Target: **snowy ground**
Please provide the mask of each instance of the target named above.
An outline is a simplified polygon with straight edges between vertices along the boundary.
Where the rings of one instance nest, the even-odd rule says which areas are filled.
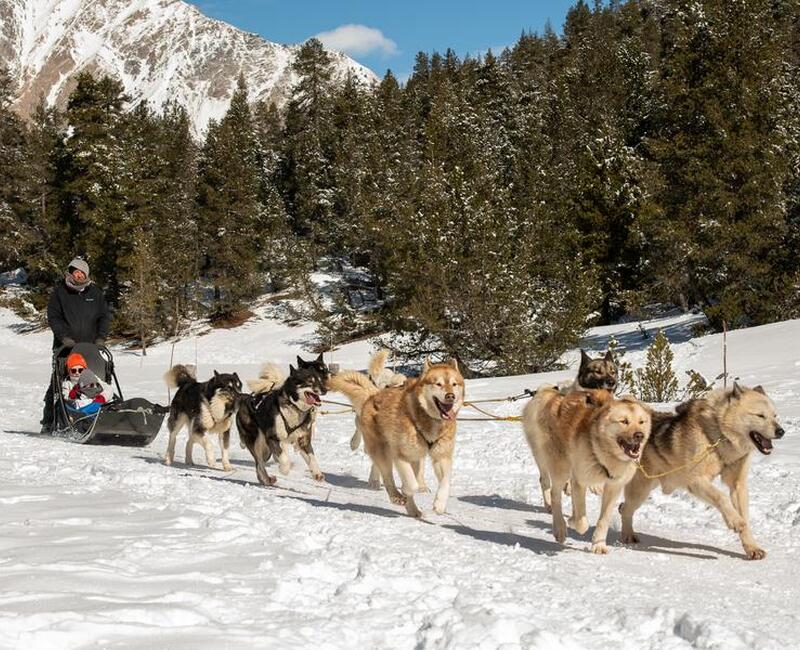
[[[771,457],[755,457],[751,478],[751,507],[754,535],[770,553],[764,562],[746,562],[736,536],[725,528],[718,514],[685,495],[653,495],[636,518],[644,543],[637,549],[614,544],[609,556],[587,554],[589,536],[570,534],[566,546],[555,545],[540,499],[535,468],[517,423],[464,423],[460,425],[449,514],[439,517],[430,512],[431,496],[423,495],[426,521],[410,520],[381,493],[367,490],[368,462],[362,452],[350,452],[351,415],[324,416],[315,445],[327,482],[314,483],[300,460],[275,489],[257,486],[250,457],[233,436],[234,473],[163,465],[164,433],[147,449],[81,446],[19,433],[36,431],[49,364],[49,335],[21,333],[19,320],[0,309],[0,391],[3,396],[0,471],[0,648],[140,647],[145,648],[249,647],[386,648],[775,648],[800,647],[800,439],[800,320],[729,334],[729,367],[746,384],[762,383],[777,403],[787,434]],[[244,378],[254,376],[262,361],[291,362],[311,330],[262,319],[239,328],[183,341],[175,350],[175,362],[199,362],[200,374],[235,369]],[[720,337],[690,338],[691,315],[646,322],[648,329],[665,327],[675,343],[676,366],[714,376],[722,369]],[[170,360],[170,345],[160,345],[145,358],[118,350],[117,369],[126,392],[164,403],[167,393],[160,379]],[[569,371],[542,376],[515,377],[469,382],[468,398],[504,396],[573,374]],[[586,344],[599,351],[613,333],[633,350],[626,356],[638,364],[645,343],[634,324],[592,330]],[[333,360],[347,367],[364,367],[370,349],[367,342],[337,350]],[[522,403],[498,405],[497,412],[517,413]],[[597,499],[591,498],[590,517],[597,515]]]

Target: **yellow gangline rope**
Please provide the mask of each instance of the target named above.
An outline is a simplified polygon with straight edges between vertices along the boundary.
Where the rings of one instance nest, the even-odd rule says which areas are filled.
[[[681,471],[687,468],[695,466],[701,462],[722,442],[723,438],[721,436],[715,443],[707,445],[705,449],[692,459],[685,464],[681,466],[668,471],[652,475],[647,472],[639,460],[635,463],[640,471],[647,479],[652,480],[658,479]]]

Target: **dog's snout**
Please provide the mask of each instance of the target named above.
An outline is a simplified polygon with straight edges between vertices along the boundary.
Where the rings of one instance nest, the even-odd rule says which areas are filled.
[[[609,389],[611,389],[615,388],[616,384],[616,380],[612,378],[610,378],[605,381],[605,387]]]
[[[633,434],[633,438],[635,442],[641,442],[643,441],[645,437],[643,432],[639,431],[638,431]]]
[[[777,425],[775,432],[775,437],[777,438],[781,438],[785,435],[785,431],[782,427],[778,426]]]
[[[454,402],[456,398],[455,399],[455,394],[451,392],[449,392],[445,394],[445,400],[449,402]]]

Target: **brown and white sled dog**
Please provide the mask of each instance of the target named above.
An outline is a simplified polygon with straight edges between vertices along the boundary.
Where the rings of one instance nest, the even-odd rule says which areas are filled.
[[[408,379],[402,388],[378,389],[368,376],[354,371],[348,371],[333,376],[329,382],[330,389],[346,394],[356,411],[357,427],[363,434],[365,450],[377,466],[391,502],[405,506],[409,515],[420,518],[421,514],[414,500],[414,495],[419,489],[417,475],[426,455],[431,457],[438,484],[433,506],[435,513],[444,514],[449,496],[452,464],[456,430],[456,416],[464,402],[464,381],[456,362],[431,364],[426,360],[420,377]],[[397,468],[402,484],[402,493],[396,488],[392,469]]]
[[[566,524],[562,512],[562,491],[567,481],[571,479],[573,509],[569,525],[581,535],[590,527],[586,516],[585,493],[587,485],[601,484],[603,488],[601,511],[592,539],[592,553],[607,553],[606,537],[613,509],[621,492],[637,471],[636,465],[650,432],[650,416],[647,409],[631,398],[614,399],[607,390],[576,391],[564,396],[556,388],[547,386],[538,390],[523,412],[523,427],[538,468],[545,505],[552,511],[554,538],[562,544],[566,537]]]
[[[168,421],[169,439],[165,460],[166,465],[171,465],[174,459],[176,439],[179,431],[186,425],[189,435],[185,452],[185,462],[189,465],[193,465],[192,452],[194,444],[201,444],[205,451],[208,467],[217,469],[214,451],[208,434],[215,433],[219,435],[223,469],[229,472],[232,468],[229,459],[230,429],[232,425],[236,404],[241,391],[242,384],[237,374],[219,373],[215,370],[212,378],[205,382],[197,382],[195,372],[195,367],[190,365],[176,365],[164,375],[167,386],[178,389],[171,403]]]
[[[638,541],[633,528],[633,515],[659,481],[663,492],[668,494],[680,487],[719,510],[728,527],[738,533],[748,559],[763,559],[767,553],[757,545],[749,525],[747,478],[752,450],[757,450],[766,456],[772,452],[774,439],[783,437],[785,432],[778,422],[774,405],[760,386],[751,389],[734,384],[732,389],[714,391],[704,398],[690,401],[679,406],[674,414],[654,412],[652,435],[642,457],[642,464],[648,475],[666,474],[659,478],[649,479],[640,472],[625,488],[625,498],[620,507],[622,518],[622,541],[633,544]],[[718,475],[729,490],[730,498],[711,483]]]
[[[388,349],[380,349],[370,357],[368,368],[369,378],[378,389],[391,388],[400,388],[404,386],[407,379],[405,375],[393,372],[385,366],[389,353]],[[368,483],[370,488],[379,490],[381,486],[380,473],[377,467],[373,462]],[[360,447],[362,440],[362,434],[356,423],[355,431],[350,443],[351,449],[355,451]],[[421,491],[428,491],[424,476],[424,464],[421,464],[417,478]]]
[[[254,394],[242,396],[236,418],[240,439],[253,455],[258,480],[265,485],[273,485],[276,479],[267,473],[266,464],[271,456],[275,456],[282,474],[287,475],[292,465],[288,453],[289,446],[293,445],[306,463],[314,479],[320,481],[324,479],[312,447],[312,441],[322,394],[326,393],[327,366],[323,373],[310,366],[295,368],[291,365],[288,377],[274,364],[265,364],[257,380],[248,380],[248,385]]]

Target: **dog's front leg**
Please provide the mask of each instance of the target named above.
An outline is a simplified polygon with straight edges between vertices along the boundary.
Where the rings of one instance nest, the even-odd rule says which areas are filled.
[[[215,454],[211,438],[209,434],[205,434],[201,437],[200,441],[204,449],[205,454],[208,467],[212,469],[217,469],[218,467],[216,461]]]
[[[431,492],[427,484],[425,478],[425,461],[424,457],[414,463],[415,469],[415,474],[418,486],[418,491],[421,493]],[[441,482],[441,479],[437,472],[437,480]]]
[[[324,480],[324,476],[317,462],[311,442],[310,435],[301,437],[298,441],[298,451],[306,463],[314,479],[318,481]]]
[[[452,460],[448,457],[443,457],[434,461],[434,468],[439,482],[433,506],[434,511],[438,514],[444,514],[449,497],[452,465]]]
[[[623,485],[617,482],[609,482],[605,484],[602,495],[601,512],[592,539],[592,543],[591,550],[593,553],[604,554],[608,553],[608,548],[606,543],[608,530],[613,511],[623,487]]]
[[[280,454],[277,459],[279,466],[279,471],[284,475],[288,475],[292,466],[288,451],[289,443],[281,439],[280,446]]]
[[[406,508],[409,515],[413,517],[421,517],[422,513],[415,504],[414,495],[418,491],[418,486],[413,466],[410,462],[397,458],[395,464],[401,479],[402,485],[402,491],[406,499]]]
[[[706,478],[699,478],[687,486],[690,493],[712,505],[720,511],[727,526],[739,534],[748,559],[763,559],[767,553],[758,547],[749,529],[749,523],[734,507],[729,498],[719,490]]]
[[[567,481],[567,477],[558,476],[551,473],[549,474],[551,485],[551,492],[550,490],[552,516],[553,534],[556,541],[563,544],[566,539],[566,524],[562,510],[562,496],[565,485]]]
[[[381,473],[380,469],[377,464],[378,463],[373,462],[372,464],[368,481],[368,487],[371,489],[379,490],[381,486]]]
[[[569,524],[577,533],[582,535],[588,530],[589,526],[588,519],[586,515],[586,487],[573,475],[570,482],[572,486],[572,514],[569,520]]]
[[[624,496],[624,501],[620,504],[619,511],[622,519],[621,542],[628,544],[634,544],[640,542],[634,531],[633,522],[633,517],[636,511],[645,501],[656,484],[656,481],[645,478],[641,473],[637,473],[629,483],[625,485]]]
[[[767,552],[760,548],[753,536],[749,524],[749,495],[747,483],[750,464],[750,456],[748,455],[733,465],[725,469],[722,474],[722,480],[729,487],[731,499],[734,507],[745,521],[746,527],[739,534],[748,559],[763,559]]]
[[[230,463],[229,455],[230,435],[230,429],[229,429],[219,434],[219,441],[222,459],[222,466],[224,471],[232,471],[233,469]]]

